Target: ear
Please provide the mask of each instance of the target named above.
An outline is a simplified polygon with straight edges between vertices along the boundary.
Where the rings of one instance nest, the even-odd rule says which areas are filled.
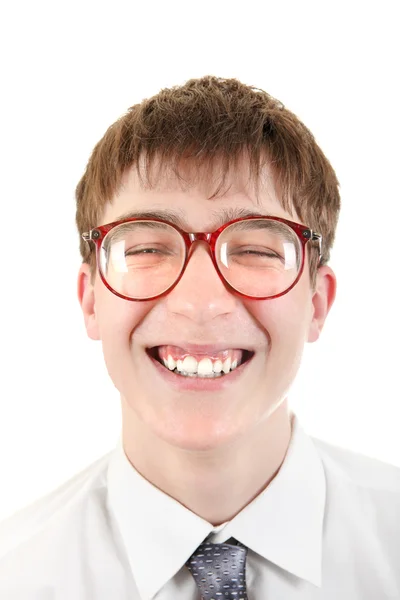
[[[317,272],[316,285],[312,300],[312,317],[309,329],[308,342],[313,342],[318,340],[327,316],[335,299],[337,284],[336,277],[333,271],[330,267],[325,265],[319,268]]]
[[[89,337],[94,340],[100,340],[99,327],[96,314],[94,286],[92,284],[90,280],[90,267],[87,263],[83,263],[80,268],[78,276],[77,288],[78,298],[83,312],[86,330]]]

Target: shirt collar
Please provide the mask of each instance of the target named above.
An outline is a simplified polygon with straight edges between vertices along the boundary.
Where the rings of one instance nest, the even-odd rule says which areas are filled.
[[[229,522],[225,526],[215,527],[154,486],[136,471],[125,455],[121,437],[110,459],[107,475],[108,505],[119,526],[135,581],[142,600],[150,600],[182,567],[198,546],[212,533],[210,541],[223,542],[233,537],[261,556],[293,574],[321,587],[322,537],[326,490],[324,467],[312,440],[303,430],[296,415],[293,414],[291,440],[284,460],[279,471],[267,488]]]

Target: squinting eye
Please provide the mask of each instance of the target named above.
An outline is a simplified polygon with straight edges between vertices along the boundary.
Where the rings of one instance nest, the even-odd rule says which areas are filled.
[[[275,253],[266,251],[248,250],[241,250],[243,251],[232,253],[233,254],[243,254],[248,255],[263,256],[271,258],[282,258]]]
[[[126,252],[125,253],[126,256],[132,255],[147,254],[155,253],[159,253],[159,250],[158,250],[154,248],[144,248],[146,249],[133,250],[129,250]]]
[[[174,254],[174,248],[166,246],[162,246],[156,247],[150,246],[144,247],[142,244],[137,246],[133,246],[129,248],[125,251],[125,256],[137,256],[147,254],[161,254],[170,256]]]

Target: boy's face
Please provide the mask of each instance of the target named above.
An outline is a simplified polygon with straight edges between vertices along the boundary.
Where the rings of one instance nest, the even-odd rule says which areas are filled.
[[[226,288],[216,272],[205,244],[196,244],[183,277],[170,293],[156,300],[136,302],[119,298],[108,290],[97,275],[94,286],[90,286],[89,267],[83,263],[79,273],[78,290],[89,338],[101,340],[108,372],[122,399],[124,435],[146,434],[150,439],[155,436],[179,448],[197,450],[211,449],[254,434],[274,411],[287,409],[286,396],[298,370],[305,342],[316,341],[335,297],[336,281],[332,270],[326,266],[319,269],[315,293],[310,286],[307,255],[303,273],[297,285],[287,294],[272,300],[254,300],[238,297]],[[146,191],[141,187],[135,170],[131,169],[125,178],[123,188],[107,207],[99,225],[113,222],[129,211],[174,211],[183,221],[182,229],[193,232],[212,231],[220,225],[216,215],[224,209],[246,209],[258,214],[269,214],[300,222],[299,216],[284,211],[277,197],[271,176],[267,176],[257,199],[240,171],[236,173],[231,187],[225,195],[209,201],[210,190],[200,185],[184,191],[171,180],[159,183],[156,189]],[[171,345],[184,349],[188,344],[214,346],[218,349],[245,349],[254,353],[251,359],[231,373],[215,379],[195,379],[173,374],[148,355],[148,348]]]

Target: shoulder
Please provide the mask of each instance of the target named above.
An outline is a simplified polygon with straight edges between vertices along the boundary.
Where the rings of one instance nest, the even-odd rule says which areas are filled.
[[[326,486],[326,508],[331,524],[338,530],[343,527],[347,532],[353,532],[364,539],[375,540],[386,550],[388,556],[395,557],[400,556],[400,467],[348,449],[333,445],[318,439],[312,438],[321,458],[325,470]]]
[[[351,483],[360,488],[372,491],[381,491],[389,494],[400,495],[400,467],[343,447],[332,444],[318,438],[313,437],[311,438],[320,455],[325,467],[326,471],[341,477],[350,484]]]
[[[79,535],[80,523],[84,517],[89,505],[96,513],[96,505],[100,516],[104,500],[107,468],[112,451],[105,455],[72,477],[55,490],[16,512],[0,522],[0,586],[23,575],[28,579],[34,581],[42,564],[49,566],[52,560],[56,561],[75,535]]]

